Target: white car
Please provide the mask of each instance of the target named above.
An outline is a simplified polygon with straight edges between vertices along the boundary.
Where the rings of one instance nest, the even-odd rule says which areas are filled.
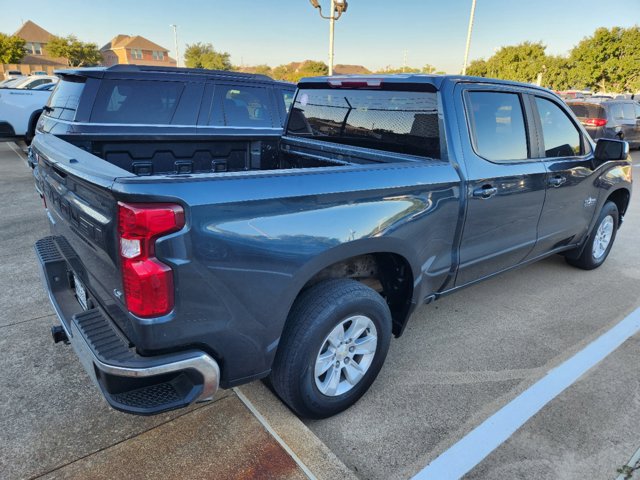
[[[57,83],[59,79],[55,76],[45,75],[35,75],[19,79],[15,83],[11,83],[9,87],[4,88],[21,89],[32,89],[40,85],[48,83]]]
[[[8,70],[4,75],[4,80],[10,80],[26,76],[19,70]]]
[[[38,119],[52,92],[54,85],[53,81],[47,84],[29,89],[20,89],[14,88],[0,89],[0,141],[7,141],[24,140],[29,144],[35,133],[35,128]]]

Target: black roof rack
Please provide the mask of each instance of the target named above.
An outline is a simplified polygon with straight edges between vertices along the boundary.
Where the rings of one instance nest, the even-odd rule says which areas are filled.
[[[176,67],[149,66],[135,65],[125,65],[119,64],[108,67],[69,68],[54,71],[54,74],[61,75],[77,75],[91,77],[100,77],[106,72],[137,72],[160,73],[186,74],[208,76],[225,77],[239,79],[248,79],[278,83],[287,83],[275,80],[268,76],[261,74],[256,74],[234,71]]]
[[[214,75],[240,77],[251,78],[255,79],[257,78],[268,81],[273,81],[273,79],[263,74],[255,74],[235,71],[221,70],[216,70],[200,68],[171,67],[155,66],[128,65],[117,64],[106,68],[105,71],[129,71],[152,72],[177,73],[183,73],[209,75]]]

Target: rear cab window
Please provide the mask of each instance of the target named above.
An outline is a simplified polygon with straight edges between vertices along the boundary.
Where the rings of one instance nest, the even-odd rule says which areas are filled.
[[[85,86],[85,78],[81,77],[66,77],[61,80],[55,88],[44,111],[44,115],[51,118],[70,121],[74,120],[77,111],[81,96]]]
[[[437,92],[353,89],[309,88],[311,89],[299,89],[290,112],[286,135],[410,155],[441,159],[440,132],[438,109],[438,96]]]

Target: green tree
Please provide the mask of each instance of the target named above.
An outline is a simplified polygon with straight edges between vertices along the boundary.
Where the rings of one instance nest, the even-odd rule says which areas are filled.
[[[640,89],[640,27],[635,26],[628,28],[614,27],[610,29],[604,28],[598,28],[591,37],[586,37],[571,50],[569,60],[575,72],[575,81],[582,87],[596,88],[603,91],[614,90],[612,91],[636,90]]]
[[[273,75],[272,74],[272,70],[270,66],[265,64],[260,64],[262,65],[257,65],[253,67],[249,67],[249,69],[244,71],[249,71],[250,73],[261,74],[269,76]]]
[[[328,75],[328,67],[325,63],[311,60],[307,60],[301,63],[294,63],[279,65],[272,70],[272,76],[274,79],[287,81],[297,83],[301,78],[306,77],[321,76]]]
[[[524,42],[518,45],[501,47],[496,53],[485,62],[486,71],[483,76],[525,82],[534,82],[540,72],[542,72],[544,63],[546,58],[545,51],[545,46],[539,42]],[[475,66],[471,71],[475,73],[475,67],[482,67],[482,65]],[[467,73],[471,73],[468,68]]]
[[[483,59],[479,59],[473,61],[469,63],[466,70],[466,74],[471,76],[488,77],[488,62]]]
[[[0,33],[0,63],[9,64],[19,63],[25,55],[25,41],[21,38]]]
[[[301,64],[297,71],[300,75],[300,78],[305,77],[321,76],[328,75],[329,70],[328,65],[323,62],[308,60]]]
[[[185,65],[190,68],[201,68],[217,70],[232,70],[233,68],[230,59],[230,54],[226,52],[217,52],[211,43],[199,43],[188,44],[184,54],[185,61]]]
[[[560,56],[547,56],[542,67],[542,85],[554,90],[566,90],[576,87],[575,72],[567,58]]]
[[[398,67],[392,67],[388,65],[382,69],[373,73],[388,74],[415,73],[431,74],[436,72],[437,68],[429,64],[427,64],[421,68],[408,66]],[[444,73],[442,72],[437,72],[438,73]]]
[[[294,72],[295,74],[295,70],[290,67],[290,65],[283,65],[276,66],[272,71],[272,77],[277,80],[282,80],[287,81]]]
[[[71,67],[81,67],[98,65],[102,60],[102,56],[95,43],[85,42],[80,41],[75,35],[70,35],[66,37],[53,37],[46,45],[46,49],[51,56],[65,58]]]

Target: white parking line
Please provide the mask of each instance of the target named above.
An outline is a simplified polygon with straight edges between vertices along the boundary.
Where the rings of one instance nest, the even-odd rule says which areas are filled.
[[[443,453],[412,478],[415,480],[439,480],[458,479],[468,472],[505,441],[519,428],[548,403],[576,381],[585,373],[615,350],[626,340],[640,331],[640,307],[624,319],[575,355],[547,373],[544,377],[498,411]]]
[[[234,387],[233,390],[239,398],[268,432],[290,456],[308,478],[310,480],[318,480],[315,476],[282,438],[278,434],[271,426],[260,412],[255,407],[251,401],[241,392],[239,388]]]
[[[8,145],[25,164],[27,166],[29,166],[24,153],[20,150],[17,147],[13,142],[7,142]]]

